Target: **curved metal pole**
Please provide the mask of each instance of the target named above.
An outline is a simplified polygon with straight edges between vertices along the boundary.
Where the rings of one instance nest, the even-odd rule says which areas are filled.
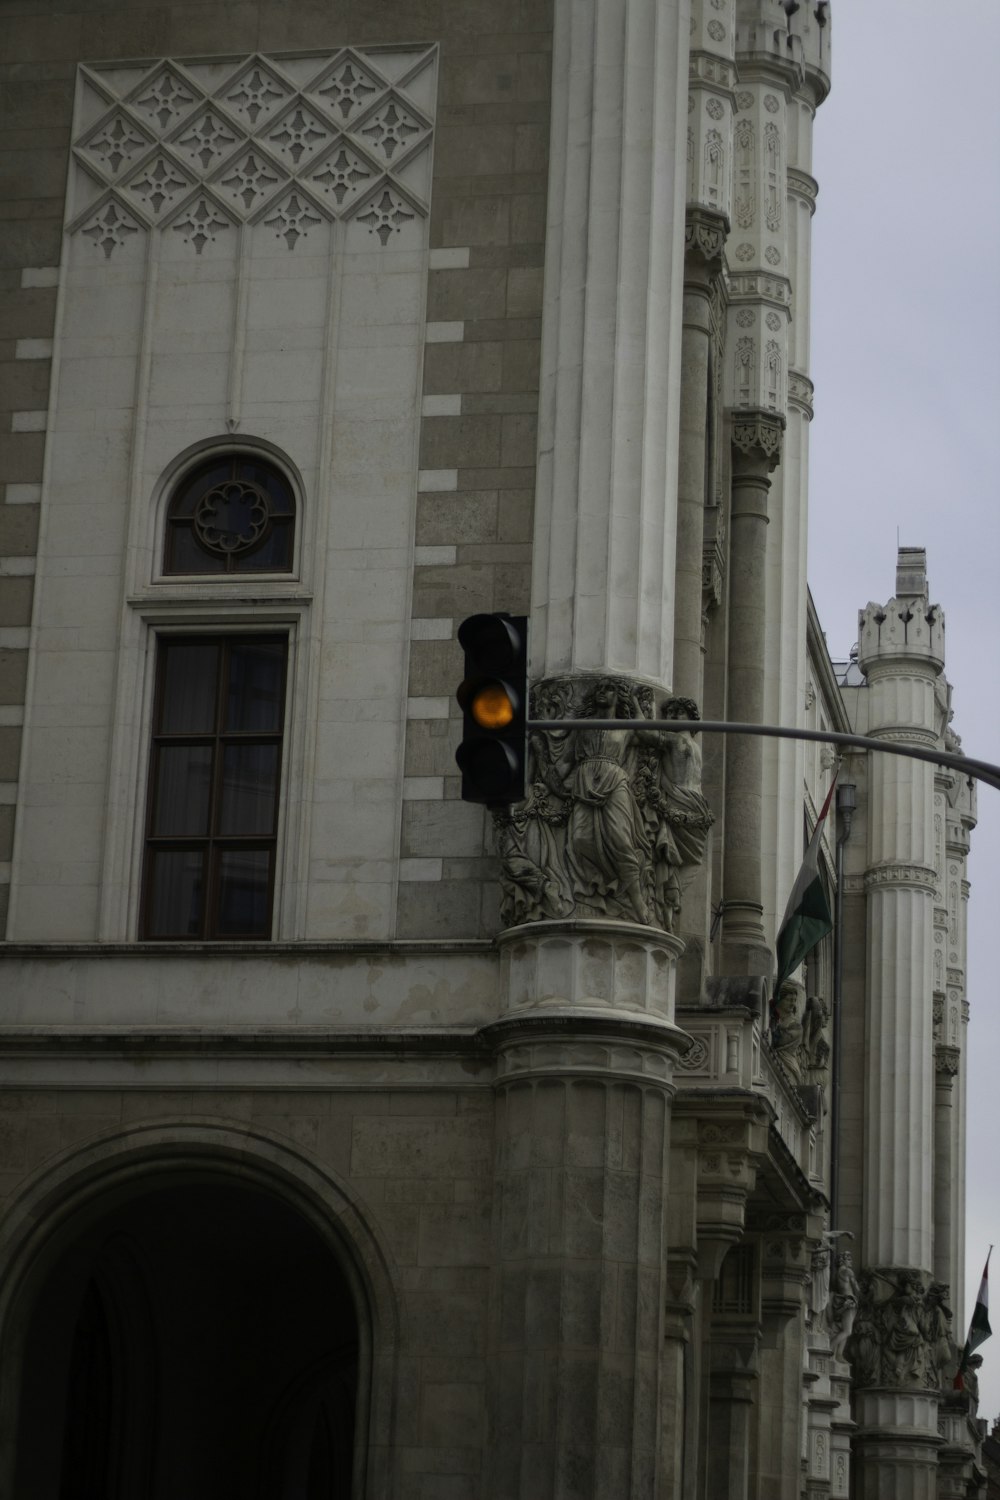
[[[1000,765],[948,752],[921,746],[829,730],[812,730],[770,725],[697,720],[572,718],[551,720],[528,719],[527,730],[639,730],[645,732],[673,732],[739,734],[817,742],[898,755],[945,767],[959,772],[1000,790]]]

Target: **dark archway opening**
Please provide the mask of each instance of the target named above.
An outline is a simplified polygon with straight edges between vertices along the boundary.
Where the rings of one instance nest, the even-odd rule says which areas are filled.
[[[36,1292],[24,1346],[15,1493],[36,1500],[293,1500],[352,1500],[358,1375],[358,1320],[351,1291],[337,1259],[314,1227],[286,1203],[264,1192],[221,1179],[164,1182],[163,1178],[80,1225]]]

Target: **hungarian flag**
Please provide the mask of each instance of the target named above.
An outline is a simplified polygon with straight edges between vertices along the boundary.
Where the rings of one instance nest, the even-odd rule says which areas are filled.
[[[989,1251],[976,1301],[970,1322],[968,1336],[960,1360],[957,1374],[953,1383],[955,1390],[964,1390],[963,1376],[968,1366],[970,1357],[977,1348],[992,1335],[988,1317],[988,1271],[989,1261],[992,1250],[992,1245]]]
[[[823,937],[833,930],[833,921],[819,870],[819,852],[824,824],[831,802],[836,781],[835,775],[832,781],[789,898],[776,943],[777,972],[774,987],[775,997],[784,982]]]

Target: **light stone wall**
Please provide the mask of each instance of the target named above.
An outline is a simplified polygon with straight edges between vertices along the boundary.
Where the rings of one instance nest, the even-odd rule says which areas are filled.
[[[149,632],[165,623],[150,610],[154,587],[161,481],[178,455],[221,433],[271,443],[300,479],[301,565],[289,588],[265,587],[252,619],[292,629],[296,651],[274,932],[286,938],[473,935],[496,927],[495,868],[481,813],[458,802],[454,685],[461,671],[455,624],[474,609],[527,608],[536,422],[551,38],[548,6],[531,5],[515,15],[455,4],[430,17],[406,5],[286,16],[267,4],[245,4],[222,25],[217,9],[171,17],[147,6],[103,7],[94,27],[71,9],[54,29],[43,6],[22,6],[8,40],[21,62],[10,99],[12,213],[25,215],[8,239],[12,426],[0,536],[0,888],[9,881],[28,659],[33,562],[48,427],[45,585],[35,612],[31,774],[20,795],[17,905],[9,937],[119,940],[136,935],[142,769],[150,684]],[[79,94],[68,223],[95,200],[93,127],[117,76],[125,93],[142,72],[110,62],[90,90],[76,75],[77,60],[280,51],[285,74],[302,83],[314,57],[345,43],[372,48],[434,128],[434,188],[429,144],[408,185],[429,209],[374,258],[372,233],[356,222],[314,225],[294,260],[272,244],[264,300],[245,239],[265,232],[221,229],[182,270],[182,236],[160,235],[150,276],[151,236],[126,226],[108,258],[78,232],[66,267],[57,405],[46,411],[73,96]],[[390,61],[391,43],[425,37],[440,50],[416,83]],[[222,590],[188,590],[218,623],[239,616]],[[204,622],[183,589],[173,589],[171,623]],[[207,87],[224,69],[199,63]],[[118,347],[99,343],[110,326]]]

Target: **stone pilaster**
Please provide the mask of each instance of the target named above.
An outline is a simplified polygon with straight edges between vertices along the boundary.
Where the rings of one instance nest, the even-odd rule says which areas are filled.
[[[728,717],[735,722],[763,722],[765,685],[766,555],[770,476],[779,461],[784,419],[773,412],[749,409],[733,416],[728,675]],[[723,972],[733,974],[769,973],[773,961],[764,935],[761,873],[762,743],[759,738],[730,736],[726,746],[726,839],[724,861]]]
[[[631,672],[656,684],[669,684],[673,652],[673,614],[683,273],[688,32],[687,7],[660,4],[658,0],[556,0],[554,24],[548,218],[546,239],[532,609],[534,674],[600,669]]]

